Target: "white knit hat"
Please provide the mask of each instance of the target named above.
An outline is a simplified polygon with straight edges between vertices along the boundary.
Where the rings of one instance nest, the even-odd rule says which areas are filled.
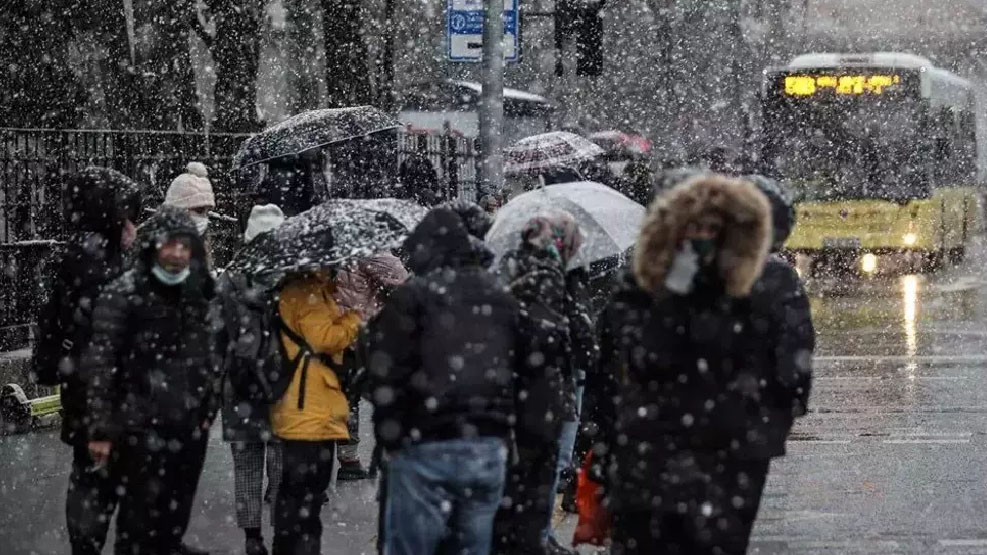
[[[276,204],[267,204],[265,205],[256,205],[252,207],[244,236],[245,242],[249,243],[260,234],[268,232],[278,227],[284,222],[285,218],[282,210]]]
[[[166,192],[164,204],[186,209],[206,207],[215,208],[215,199],[211,183],[208,178],[208,171],[205,165],[200,162],[189,162],[186,167],[186,172],[175,178]]]

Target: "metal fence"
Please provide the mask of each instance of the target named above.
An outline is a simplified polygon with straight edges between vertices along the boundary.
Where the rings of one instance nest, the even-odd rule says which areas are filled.
[[[217,198],[217,212],[238,217],[238,201],[244,192],[231,171],[231,160],[247,135],[134,131],[10,129],[0,128],[0,273],[3,285],[0,289],[0,351],[26,347],[30,342],[29,329],[35,318],[39,304],[46,298],[52,248],[63,235],[62,189],[66,175],[90,165],[111,167],[134,179],[144,190],[145,206],[157,206],[173,178],[182,172],[187,161],[201,161],[210,168],[210,176]],[[450,134],[432,135],[399,133],[395,168],[411,155],[425,156],[432,164],[448,197],[476,198],[475,142],[471,139]],[[222,222],[211,228],[215,261],[221,265],[237,245],[240,232],[236,224]]]

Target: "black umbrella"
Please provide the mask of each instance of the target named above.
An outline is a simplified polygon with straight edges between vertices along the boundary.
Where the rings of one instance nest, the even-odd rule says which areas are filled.
[[[234,158],[233,167],[238,170],[277,158],[294,155],[330,144],[400,127],[401,122],[371,105],[345,108],[312,110],[298,114],[253,136],[245,142]]]
[[[424,216],[425,210],[412,202],[393,199],[350,200],[339,199],[328,201],[289,219],[270,233],[261,236],[238,252],[227,269],[252,275],[320,270],[334,267],[351,258],[376,254],[400,246],[412,227]]]

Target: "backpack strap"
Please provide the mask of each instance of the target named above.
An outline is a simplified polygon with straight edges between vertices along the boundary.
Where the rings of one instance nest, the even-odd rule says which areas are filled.
[[[313,351],[304,338],[289,327],[280,316],[280,312],[276,310],[275,317],[279,330],[299,348],[298,354],[293,359],[289,359],[290,368],[296,369],[300,359],[302,362],[301,374],[299,386],[299,393],[297,405],[298,410],[303,410],[304,406],[306,382],[308,368]]]

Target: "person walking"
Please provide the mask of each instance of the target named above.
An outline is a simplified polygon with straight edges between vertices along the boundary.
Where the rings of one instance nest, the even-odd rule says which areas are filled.
[[[253,378],[258,368],[258,358],[280,354],[262,352],[264,342],[257,339],[268,330],[261,329],[272,320],[266,316],[274,313],[276,300],[273,291],[275,284],[268,283],[259,276],[246,276],[226,270],[217,280],[217,293],[221,303],[227,349],[224,356],[223,403],[222,413],[223,439],[230,443],[233,460],[235,511],[237,525],[245,533],[245,554],[250,555],[267,555],[262,532],[262,511],[265,497],[271,501],[271,518],[283,467],[281,445],[273,435],[270,424],[271,404]],[[248,244],[279,226],[286,218],[275,204],[253,206],[244,235],[244,243]],[[267,495],[263,494],[265,470],[268,480]]]
[[[550,212],[529,220],[521,231],[519,248],[505,255],[501,262],[501,273],[520,305],[522,322],[526,323],[538,341],[534,349],[544,361],[536,373],[518,372],[516,388],[518,392],[518,418],[515,437],[519,457],[509,470],[504,504],[498,514],[495,530],[498,554],[545,553],[554,505],[561,434],[563,422],[576,422],[576,384],[570,314],[575,316],[576,310],[567,289],[565,273],[567,264],[578,251],[582,238],[573,217],[565,212]]]
[[[206,267],[204,249],[194,221],[184,210],[163,205],[146,224],[135,267],[105,287],[94,307],[92,339],[81,366],[88,380],[89,424],[88,451],[97,466],[117,466],[123,491],[117,522],[115,553],[187,553],[197,551],[182,545],[204,460],[209,429],[219,403],[213,334],[222,325],[209,311],[214,285]]]
[[[636,246],[633,268],[599,316],[600,368],[588,375],[584,406],[589,430],[596,428],[593,475],[605,483],[613,520],[613,554],[620,555],[643,553],[745,553],[768,470],[768,460],[744,457],[751,433],[765,403],[764,388],[772,371],[770,354],[779,339],[758,331],[749,295],[762,270],[771,240],[771,217],[767,199],[750,183],[716,175],[700,175],[669,190],[651,205]]]
[[[758,175],[744,177],[755,185],[769,199],[773,231],[771,250],[761,274],[751,290],[751,302],[754,315],[755,331],[766,338],[761,340],[776,347],[769,355],[771,372],[763,390],[764,401],[741,456],[749,460],[762,460],[785,456],[785,443],[796,418],[806,415],[812,383],[812,363],[815,344],[815,334],[808,297],[798,273],[780,253],[794,226],[796,214],[789,194],[777,181]]]
[[[271,412],[272,429],[282,443],[283,471],[275,503],[273,555],[319,554],[321,547],[322,524],[320,517],[324,496],[331,482],[336,444],[349,439],[347,424],[350,409],[340,378],[344,352],[357,339],[360,323],[358,311],[342,309],[334,298],[336,286],[328,271],[289,276],[281,290],[279,304],[280,336],[287,365],[294,374],[281,400],[276,402]]]
[[[430,211],[404,243],[413,276],[390,295],[382,311],[368,329],[368,386],[374,406],[375,437],[389,455],[385,480],[386,488],[381,503],[381,550],[387,555],[426,555],[436,553],[487,554],[491,548],[493,521],[503,493],[512,417],[515,411],[513,374],[518,361],[524,358],[517,302],[488,270],[494,255],[467,229],[479,230],[490,225],[474,221],[466,223],[458,210],[443,206]],[[483,215],[478,206],[472,212]]]
[[[209,225],[209,212],[215,208],[215,198],[211,182],[208,178],[208,168],[200,162],[188,162],[185,171],[174,179],[167,190],[163,204],[187,210],[195,223],[195,227],[200,235],[205,236]]]
[[[92,307],[103,287],[124,271],[125,253],[136,238],[135,222],[140,212],[141,197],[137,185],[123,174],[107,168],[91,167],[69,176],[65,189],[66,223],[69,232],[64,248],[56,252],[52,292],[40,310],[32,361],[33,378],[42,385],[59,387],[62,411],[61,440],[72,448],[72,464],[66,501],[66,521],[72,554],[80,555],[100,553],[118,500],[116,466],[99,469],[88,452],[86,384],[80,368],[81,356],[92,335]]]

